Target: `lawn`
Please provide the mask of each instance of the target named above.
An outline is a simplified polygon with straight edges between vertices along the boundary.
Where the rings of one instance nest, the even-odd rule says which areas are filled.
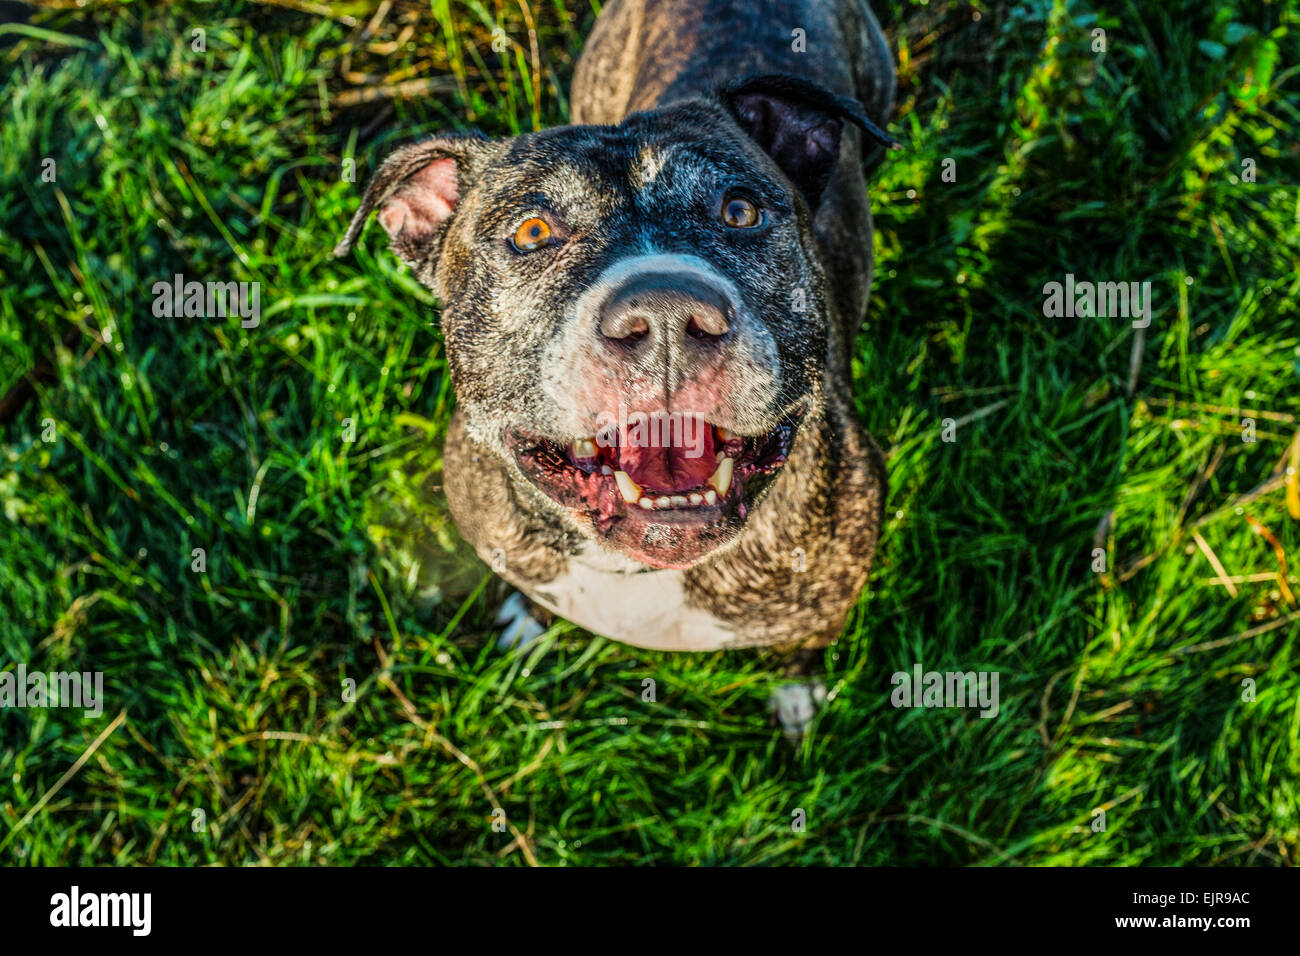
[[[571,68],[595,14],[588,0],[49,4],[0,33],[0,670],[101,672],[104,711],[0,707],[0,864],[434,864],[1293,865],[1300,861],[1300,6],[1296,2],[876,3],[898,55],[900,87],[892,129],[904,143],[872,181],[877,277],[854,368],[858,413],[888,453],[892,493],[871,583],[825,660],[830,697],[807,740],[792,746],[771,722],[765,701],[779,678],[762,652],[670,655],[621,646],[560,621],[523,653],[497,650],[492,617],[508,590],[459,540],[440,494],[440,448],[454,399],[433,300],[370,229],[353,257],[331,257],[369,173],[396,143],[452,128],[506,135],[565,122]],[[923,670],[998,672],[1000,712],[891,706],[892,674]],[[174,278],[260,283],[259,319],[159,317],[154,286]],[[1150,283],[1150,326],[1119,317],[1046,315],[1044,286],[1078,280]]]

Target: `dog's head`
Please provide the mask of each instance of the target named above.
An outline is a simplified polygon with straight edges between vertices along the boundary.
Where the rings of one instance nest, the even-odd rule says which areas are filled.
[[[843,124],[851,121],[888,143],[855,103],[789,77],[759,77],[720,91],[715,101],[696,100],[629,116],[617,126],[568,126],[496,141],[470,136],[439,137],[397,150],[379,167],[336,254],[346,253],[375,209],[395,251],[442,300],[441,319],[453,381],[472,436],[505,460],[526,501],[548,510],[583,533],[636,560],[659,567],[687,567],[735,540],[784,463],[804,418],[821,411],[829,319],[811,220],[839,157]]]

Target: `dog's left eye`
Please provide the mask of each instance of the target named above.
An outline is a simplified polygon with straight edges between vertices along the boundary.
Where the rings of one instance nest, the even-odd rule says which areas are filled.
[[[763,217],[761,212],[754,202],[743,196],[733,195],[724,200],[721,212],[721,217],[726,225],[733,228],[753,228],[761,224]]]
[[[526,220],[519,226],[511,239],[511,244],[517,252],[532,252],[549,244],[552,234],[549,224],[543,219],[534,217]]]

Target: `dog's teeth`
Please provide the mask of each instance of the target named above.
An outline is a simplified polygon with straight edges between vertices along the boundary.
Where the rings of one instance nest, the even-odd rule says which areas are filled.
[[[713,490],[711,489],[706,491],[703,497],[705,502],[709,505],[715,505],[718,499],[718,494]]]
[[[647,496],[639,499],[638,503],[641,508],[645,510],[653,510],[655,506],[652,499]]]
[[[642,489],[631,478],[626,472],[620,470],[614,472],[616,483],[625,502],[630,504],[635,503],[641,498]]]
[[[590,439],[581,439],[572,442],[572,449],[575,459],[589,459],[597,457],[598,451],[597,447],[594,441]]]
[[[733,432],[720,426],[716,427],[717,437],[723,442],[728,442],[740,436]]]
[[[672,499],[668,496],[661,496],[655,500],[656,507],[660,509],[666,509],[672,507]]]
[[[708,480],[708,484],[721,495],[725,495],[731,484],[734,466],[734,459],[725,456],[719,463],[718,468]]]
[[[678,495],[671,496],[671,502],[674,507],[685,507],[688,503],[687,497]]]
[[[606,465],[601,465],[601,474],[605,476],[609,476],[613,474],[613,470],[610,466]]]
[[[690,505],[697,506],[703,503],[704,499],[702,495],[698,493],[691,493],[689,496]]]

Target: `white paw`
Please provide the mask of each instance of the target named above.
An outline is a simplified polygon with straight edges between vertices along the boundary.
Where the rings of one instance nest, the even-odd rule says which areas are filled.
[[[494,623],[502,629],[497,641],[497,649],[504,650],[526,647],[543,634],[546,628],[530,614],[528,603],[520,592],[514,591],[506,600],[498,611]]]
[[[819,679],[805,682],[784,684],[774,689],[769,698],[769,707],[776,717],[786,737],[795,740],[802,739],[806,734],[821,704],[825,701],[827,693],[824,685]]]

